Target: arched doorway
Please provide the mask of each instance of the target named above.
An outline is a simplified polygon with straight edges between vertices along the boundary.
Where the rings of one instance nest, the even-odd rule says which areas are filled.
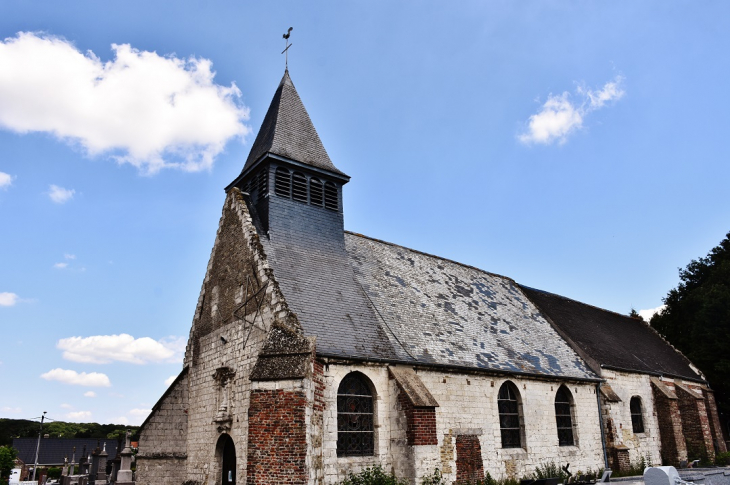
[[[230,436],[225,434],[219,438],[217,447],[220,453],[219,455],[221,462],[220,461],[221,478],[220,485],[236,485],[236,457],[235,446]]]

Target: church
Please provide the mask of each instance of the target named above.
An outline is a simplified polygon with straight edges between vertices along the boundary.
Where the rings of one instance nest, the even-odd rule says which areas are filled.
[[[141,426],[136,481],[141,485],[334,484],[367,467],[378,465],[415,484],[438,468],[448,483],[474,481],[488,474],[495,478],[521,478],[545,463],[570,464],[572,470],[625,469],[642,459],[651,464],[679,464],[726,450],[712,390],[696,367],[644,322],[520,284],[511,279],[464,264],[344,230],[343,189],[350,179],[330,159],[286,70],[239,176],[228,185],[219,226],[193,319],[182,370]]]

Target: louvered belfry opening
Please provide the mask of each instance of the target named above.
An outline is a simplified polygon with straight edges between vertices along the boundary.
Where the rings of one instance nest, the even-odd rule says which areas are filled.
[[[312,177],[309,182],[310,192],[310,201],[311,205],[322,206],[324,199],[324,190],[322,182],[319,179]]]
[[[281,197],[291,197],[291,175],[289,171],[285,168],[281,167],[277,167],[275,174],[275,194]]]
[[[305,175],[300,172],[295,172],[292,176],[292,199],[296,201],[301,202],[308,203],[307,179]]]

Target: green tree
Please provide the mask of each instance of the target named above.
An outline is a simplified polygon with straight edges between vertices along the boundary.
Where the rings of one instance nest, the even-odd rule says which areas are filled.
[[[17,450],[10,446],[0,446],[0,477],[9,477],[10,472],[15,465],[15,460],[17,457]]]
[[[691,261],[686,268],[679,270],[680,282],[677,288],[670,290],[664,301],[666,308],[651,319],[650,324],[699,368],[708,380],[713,388],[720,412],[727,419],[730,414],[730,336],[730,232],[723,241],[709,252],[706,257]]]

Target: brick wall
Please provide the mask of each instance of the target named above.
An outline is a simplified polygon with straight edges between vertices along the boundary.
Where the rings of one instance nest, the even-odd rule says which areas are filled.
[[[715,447],[716,453],[723,453],[727,451],[727,446],[723,434],[713,390],[703,389],[703,394],[705,401],[705,406],[709,417],[710,427]]]
[[[652,388],[654,397],[659,429],[661,438],[661,453],[662,463],[674,466],[679,466],[680,462],[687,459],[687,453],[686,444],[683,437],[683,433],[678,401],[676,398],[669,397],[656,386],[652,384]]]
[[[480,443],[477,435],[457,435],[456,440],[456,483],[471,483],[484,478],[484,470]]]
[[[409,446],[420,445],[436,445],[438,442],[436,431],[436,424],[435,407],[414,407],[407,395],[400,386],[396,384],[399,390],[397,399],[400,407],[406,418],[406,432],[407,442]]]
[[[714,460],[714,446],[711,432],[709,419],[706,411],[704,398],[701,393],[681,384],[676,384],[675,389],[678,399],[681,420],[688,453],[688,459],[699,459],[706,453],[709,459]]]
[[[249,428],[247,463],[247,481],[248,485],[305,484],[309,479],[306,465],[307,449],[306,405],[307,400],[304,392],[279,389],[256,389],[251,392],[250,405],[248,412]]]

